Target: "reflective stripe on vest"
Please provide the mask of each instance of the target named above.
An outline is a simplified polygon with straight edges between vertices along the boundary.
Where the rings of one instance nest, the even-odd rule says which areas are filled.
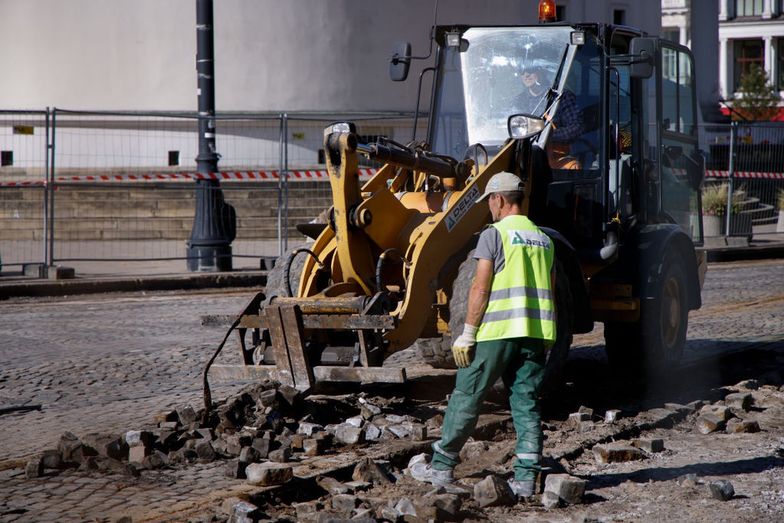
[[[544,234],[525,216],[509,216],[494,225],[501,237],[505,262],[503,270],[494,275],[489,301],[477,334],[477,341],[529,337],[551,341],[555,340],[556,332],[553,292],[551,288],[551,271],[554,261],[554,247],[552,241]]]

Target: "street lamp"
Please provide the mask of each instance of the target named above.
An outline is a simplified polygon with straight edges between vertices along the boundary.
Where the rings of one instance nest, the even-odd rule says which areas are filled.
[[[198,173],[206,176],[196,181],[196,207],[191,235],[186,248],[188,271],[227,271],[232,269],[232,251],[231,244],[236,234],[236,216],[234,208],[225,202],[218,179],[209,179],[209,175],[217,173],[219,156],[216,149],[214,74],[213,0],[196,0],[197,22],[197,52],[196,59],[197,79],[199,151],[196,160]]]

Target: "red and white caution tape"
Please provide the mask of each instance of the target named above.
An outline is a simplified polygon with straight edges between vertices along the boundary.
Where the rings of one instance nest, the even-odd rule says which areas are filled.
[[[736,171],[733,175],[734,178],[763,179],[784,179],[784,173],[745,171]],[[705,174],[706,178],[729,178],[729,171],[721,170],[706,170]]]
[[[112,182],[163,182],[205,180],[230,181],[278,181],[281,177],[280,171],[230,171],[206,174],[195,172],[167,173],[130,174],[116,175],[94,175],[56,176],[56,183],[74,183],[95,182],[99,183]],[[288,181],[328,180],[328,172],[325,170],[297,170],[288,172]],[[0,182],[0,187],[33,186],[43,186],[47,183],[43,181],[21,181],[19,182]],[[359,170],[359,177],[364,179],[372,177],[375,173],[375,169],[364,168]]]

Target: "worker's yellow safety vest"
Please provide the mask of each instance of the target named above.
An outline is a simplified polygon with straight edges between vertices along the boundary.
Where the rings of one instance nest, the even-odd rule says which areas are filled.
[[[554,302],[554,291],[551,287],[551,272],[554,261],[554,245],[550,238],[531,222],[526,216],[512,215],[493,225],[501,236],[505,261],[504,269],[494,275],[488,305],[477,333],[477,341],[482,341],[526,337],[554,341],[556,337],[556,322]]]

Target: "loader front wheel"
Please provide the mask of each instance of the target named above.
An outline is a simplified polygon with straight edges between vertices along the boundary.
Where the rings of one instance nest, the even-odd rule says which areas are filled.
[[[266,298],[264,304],[268,304],[272,296],[287,296],[288,292],[285,282],[285,274],[288,257],[297,249],[292,249],[291,251],[277,258],[273,267],[268,273],[265,289]],[[308,254],[303,252],[298,254],[292,261],[289,271],[289,277],[292,290],[296,294],[299,283]]]

